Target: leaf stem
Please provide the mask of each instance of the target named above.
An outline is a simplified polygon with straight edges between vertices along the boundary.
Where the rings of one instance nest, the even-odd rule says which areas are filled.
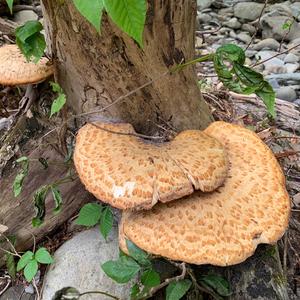
[[[193,64],[198,63],[209,61],[212,61],[214,57],[214,55],[215,54],[211,53],[200,57],[186,62],[187,63],[180,64],[176,66],[169,71],[172,73],[176,73],[174,72],[180,71],[184,68],[188,66]]]
[[[121,299],[115,296],[105,292],[99,291],[90,291],[82,293],[79,295],[80,297],[88,294],[99,294],[104,295],[113,299],[120,300],[121,300]]]

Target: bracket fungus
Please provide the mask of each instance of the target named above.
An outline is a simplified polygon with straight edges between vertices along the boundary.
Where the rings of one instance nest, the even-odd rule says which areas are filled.
[[[171,142],[161,143],[151,143],[139,138],[130,124],[114,124],[97,123],[84,125],[77,134],[74,156],[74,163],[80,178],[87,189],[99,199],[121,209],[151,209],[158,201],[167,202],[193,193],[195,188],[207,192],[212,191],[223,184],[228,172],[228,164],[227,155],[222,145],[217,140],[198,130],[189,130],[181,132]]]
[[[224,184],[217,191],[209,193],[196,192],[190,196],[165,204],[158,204],[150,211],[143,211],[139,212],[127,211],[123,212],[122,220],[120,226],[120,245],[122,250],[126,252],[125,238],[130,240],[142,249],[150,253],[163,256],[173,260],[178,260],[194,264],[209,264],[223,266],[240,263],[253,254],[258,244],[263,243],[274,243],[281,238],[288,224],[290,208],[290,201],[285,186],[285,180],[281,169],[275,157],[271,151],[260,139],[256,134],[245,128],[223,122],[214,122],[204,132],[222,142],[228,154],[230,164],[229,175]]]
[[[54,73],[54,68],[47,58],[43,58],[37,63],[27,62],[24,56],[19,49],[17,45],[7,45],[0,47],[0,84],[10,86],[30,84],[41,82],[50,76]]]

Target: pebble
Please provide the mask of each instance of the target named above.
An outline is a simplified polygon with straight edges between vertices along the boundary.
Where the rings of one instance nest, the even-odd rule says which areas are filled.
[[[288,53],[284,59],[284,62],[287,63],[297,63],[299,60],[299,56],[296,55],[292,53],[289,53],[289,55]]]
[[[287,87],[281,87],[277,90],[276,91],[276,96],[277,98],[291,102],[295,101],[297,99],[297,95],[294,89],[290,87],[286,86]]]
[[[15,13],[14,16],[14,22],[19,23],[17,24],[23,25],[25,22],[33,20],[38,20],[38,16],[34,11],[30,10],[22,10],[20,11]]]
[[[249,44],[251,41],[251,36],[249,34],[242,32],[238,34],[237,33],[236,38],[246,44]]]
[[[275,51],[279,49],[280,45],[280,43],[274,39],[272,38],[268,38],[266,39],[260,41],[260,42],[253,46],[254,51],[255,50],[259,50],[266,49],[275,50]]]
[[[241,19],[252,21],[256,20],[259,16],[264,5],[259,3],[249,2],[243,2],[241,3],[237,3],[234,7],[234,16]]]
[[[285,63],[286,70],[287,68],[287,73],[292,73],[296,72],[296,69],[297,71],[299,67],[299,63],[287,63],[286,65]]]
[[[241,24],[238,20],[237,18],[232,18],[228,21],[223,23],[223,25],[233,29],[237,29],[241,28]]]

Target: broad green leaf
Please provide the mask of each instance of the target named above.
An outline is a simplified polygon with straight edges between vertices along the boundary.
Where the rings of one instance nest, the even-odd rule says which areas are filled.
[[[54,261],[50,254],[46,248],[42,247],[37,250],[34,257],[35,257],[36,261],[42,264],[50,264]]]
[[[106,274],[108,276],[114,280],[118,283],[125,283],[129,282],[132,278],[134,278],[141,268],[137,262],[133,259],[130,257],[126,256],[122,256],[116,261],[109,261],[105,263],[101,266],[103,270]]]
[[[25,24],[17,28],[15,32],[16,34],[16,42],[21,51],[28,61],[33,57],[36,63],[42,56],[46,47],[46,43],[44,37],[40,32],[43,28],[42,24],[38,21],[27,21]]]
[[[28,157],[24,156],[16,160],[17,163],[21,163],[22,165],[22,169],[16,176],[14,180],[13,187],[14,196],[17,197],[19,196],[22,190],[23,181],[28,174],[29,166],[29,162]]]
[[[202,276],[200,280],[205,283],[216,291],[219,295],[227,297],[228,296],[231,294],[230,289],[229,282],[224,278],[220,276],[216,275],[204,275],[206,276]]]
[[[33,259],[28,263],[24,269],[24,275],[27,282],[31,282],[34,277],[36,274],[38,270],[38,263],[37,261]]]
[[[62,203],[62,198],[61,193],[56,186],[52,186],[51,188],[53,200],[54,200],[55,206],[54,210],[53,210],[55,214],[59,213],[61,211]]]
[[[129,240],[126,240],[126,244],[129,255],[133,258],[140,264],[144,266],[151,266],[151,261],[149,260],[149,256],[147,252],[144,251],[138,247],[133,243]]]
[[[17,271],[19,271],[23,269],[33,258],[34,257],[34,253],[32,251],[28,251],[24,253],[19,260],[17,264]]]
[[[64,94],[59,94],[58,96],[53,102],[51,106],[51,108],[50,117],[51,117],[55,114],[57,113],[62,109],[66,102],[66,95]]]
[[[95,27],[98,32],[100,31],[101,24],[101,20],[104,4],[103,5],[103,0],[95,0],[91,1],[83,0],[73,0],[74,5],[81,14],[83,16]]]
[[[108,206],[107,206],[103,209],[100,222],[100,230],[104,238],[106,239],[108,235],[112,228],[113,224],[113,215],[110,207]]]
[[[64,92],[60,85],[58,83],[51,81],[49,83],[52,89],[52,91],[60,94],[63,94]]]
[[[116,25],[125,32],[137,42],[142,49],[143,47],[143,33],[145,22],[146,17],[147,5],[146,0],[103,0],[105,8],[108,14]]]
[[[13,12],[13,4],[14,0],[6,0],[6,2],[9,8],[11,15]]]
[[[33,198],[34,206],[36,214],[34,218],[32,220],[32,224],[35,228],[36,227],[40,226],[43,222],[45,215],[45,201],[49,190],[49,186],[45,185],[46,186],[41,186],[35,193]]]
[[[91,226],[95,226],[100,220],[102,213],[102,208],[100,204],[94,203],[88,203],[83,206],[80,211],[79,214],[78,218],[76,220],[76,224],[90,227]]]
[[[178,300],[182,298],[187,292],[190,288],[192,284],[191,280],[185,279],[177,282],[171,282],[166,289],[166,300]]]
[[[144,286],[149,287],[154,287],[160,284],[160,277],[158,273],[155,270],[151,269],[150,270],[146,270],[141,276],[141,281]]]
[[[140,289],[138,285],[139,284],[135,284],[131,287],[130,294],[130,299],[137,299],[138,294],[140,293]]]

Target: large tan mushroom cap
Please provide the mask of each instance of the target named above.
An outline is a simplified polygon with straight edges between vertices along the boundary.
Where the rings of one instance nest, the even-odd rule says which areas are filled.
[[[139,247],[151,253],[173,259],[195,264],[210,264],[222,266],[240,263],[253,254],[258,244],[263,243],[275,243],[283,234],[288,224],[290,205],[289,197],[285,188],[285,181],[280,167],[271,151],[259,138],[256,134],[244,128],[222,122],[215,122],[205,130],[206,133],[222,142],[226,148],[231,166],[229,171],[229,175],[224,185],[215,192],[207,193],[196,192],[192,195],[166,204],[159,204],[150,211],[140,212],[123,212],[120,230],[120,246],[126,252],[125,236]]]
[[[10,86],[26,84],[35,83],[45,80],[48,77],[53,74],[54,70],[54,66],[50,64],[48,59],[43,58],[36,64],[32,62],[27,62],[24,56],[16,45],[6,45],[0,48],[0,84],[5,85],[10,85]]]
[[[76,141],[74,160],[76,168],[81,180],[89,191],[99,199],[121,209],[149,209],[159,201],[166,202],[191,194],[194,190],[193,186],[204,191],[212,191],[223,183],[227,175],[228,169],[228,159],[223,147],[219,142],[200,131],[190,130],[182,132],[171,143],[154,144],[132,135],[126,135],[126,133],[136,133],[130,124],[108,124],[98,123],[98,125],[106,130],[101,129],[92,124],[87,124],[79,130]],[[108,132],[107,130],[123,133],[124,135]]]

